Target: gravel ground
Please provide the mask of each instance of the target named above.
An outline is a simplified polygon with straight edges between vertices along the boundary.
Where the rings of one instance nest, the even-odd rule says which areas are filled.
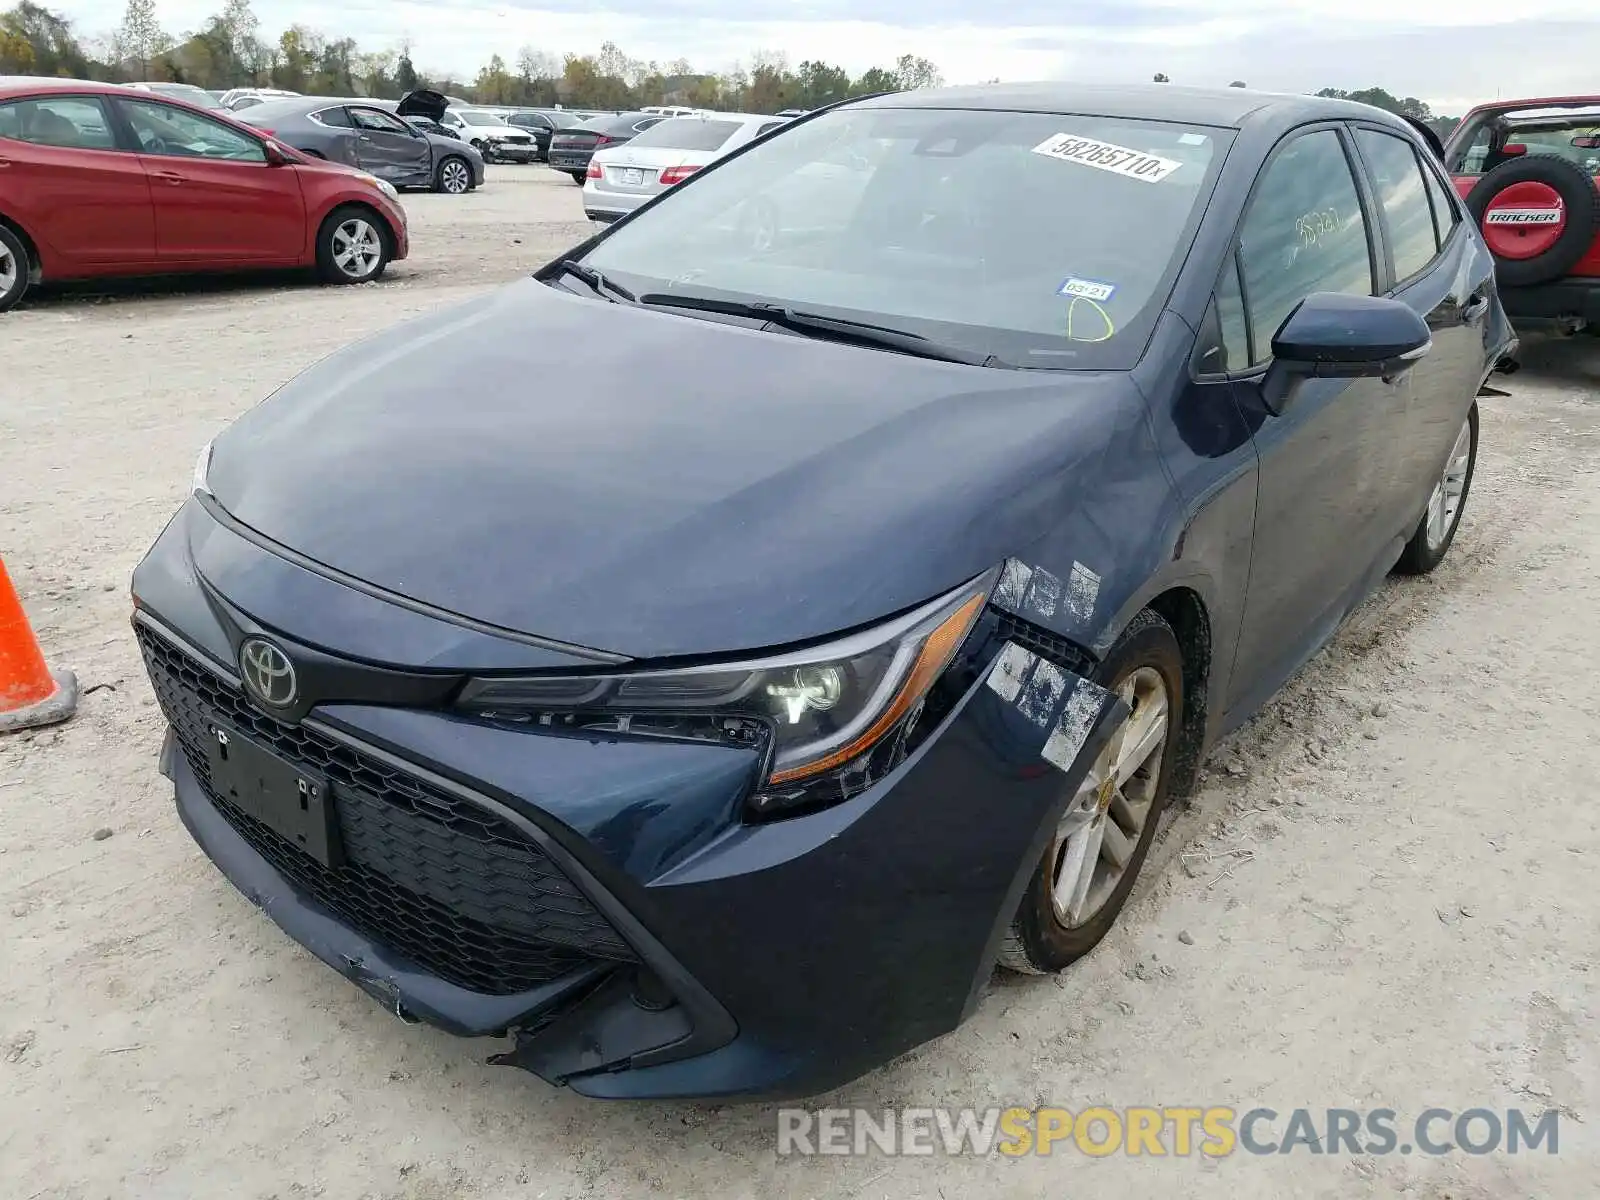
[[[1598,834],[1588,800],[1600,769],[1595,613],[1600,610],[1600,342],[1538,343],[1504,397],[1483,400],[1483,447],[1466,520],[1448,562],[1431,578],[1388,585],[1262,715],[1212,756],[1199,800],[1170,826],[1121,925],[1091,957],[1056,979],[1000,979],[964,1028],[828,1098],[829,1105],[1174,1105],[1391,1107],[1408,1120],[1427,1107],[1562,1110],[1560,1155],[1165,1158],[778,1158],[770,1106],[600,1105],[481,1061],[490,1049],[399,1023],[282,936],[210,867],[178,825],[154,761],[162,727],[128,630],[127,578],[183,494],[196,449],[226,422],[313,360],[358,337],[512,279],[586,234],[575,186],[542,168],[499,168],[480,194],[410,197],[416,253],[378,285],[330,290],[295,281],[137,286],[47,294],[0,320],[9,367],[0,378],[0,550],[52,661],[74,668],[89,691],[71,724],[0,743],[0,1196],[21,1198],[178,1197],[917,1197],[1172,1194],[1198,1198],[1597,1196],[1595,1115],[1600,1109]]]

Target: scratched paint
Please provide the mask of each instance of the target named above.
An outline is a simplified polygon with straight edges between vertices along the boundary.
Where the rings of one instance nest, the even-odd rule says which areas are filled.
[[[1017,644],[1008,642],[996,659],[987,679],[987,685],[1008,703],[1015,703],[1028,676],[1038,661],[1037,656]]]
[[[1041,753],[1041,757],[1064,772],[1069,771],[1081,750],[1107,697],[1108,692],[1086,679],[1078,678]]]
[[[1048,726],[1067,687],[1067,674],[1047,661],[1041,660],[1036,664],[1031,678],[1015,702],[1019,712],[1042,729]]]
[[[1067,581],[1064,598],[1066,611],[1079,622],[1087,622],[1093,618],[1097,605],[1101,582],[1100,576],[1081,563],[1075,561]]]

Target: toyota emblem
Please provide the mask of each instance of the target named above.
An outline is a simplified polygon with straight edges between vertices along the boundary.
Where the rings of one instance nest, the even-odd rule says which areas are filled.
[[[261,639],[254,638],[244,641],[240,651],[240,664],[243,681],[252,695],[267,706],[282,708],[292,705],[297,695],[297,680],[293,665],[285,653],[276,646]]]

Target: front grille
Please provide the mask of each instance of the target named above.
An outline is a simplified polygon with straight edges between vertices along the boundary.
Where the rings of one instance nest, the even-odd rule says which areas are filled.
[[[485,809],[314,730],[282,724],[251,707],[241,691],[141,624],[136,629],[157,699],[208,799],[239,833],[274,868],[357,931],[453,984],[484,994],[513,994],[550,982],[595,959],[630,960],[635,957],[615,929],[547,855],[510,824]],[[220,797],[211,787],[209,745],[216,723],[234,729],[286,759],[328,778],[344,853],[341,865],[330,869],[306,855],[285,838]]]

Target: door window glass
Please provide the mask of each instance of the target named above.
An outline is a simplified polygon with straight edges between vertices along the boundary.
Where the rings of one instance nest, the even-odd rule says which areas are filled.
[[[1425,170],[1424,174],[1430,196],[1436,229],[1438,246],[1442,249],[1451,236],[1460,219],[1459,206],[1453,194],[1440,179],[1435,170]]]
[[[190,157],[249,163],[266,163],[266,153],[260,142],[219,122],[191,111],[153,102],[119,100],[139,142],[142,153],[165,156]]]
[[[411,130],[397,118],[379,110],[353,107],[347,110],[355,127],[363,129],[400,134],[410,136]]]
[[[1421,272],[1437,254],[1438,242],[1423,170],[1409,140],[1361,127],[1356,132],[1357,143],[1369,170],[1388,229],[1396,281],[1404,281]]]
[[[1252,366],[1270,357],[1272,339],[1292,310],[1309,295],[1321,291],[1363,295],[1374,294],[1373,273],[1366,225],[1354,179],[1339,136],[1331,129],[1296,136],[1271,160],[1262,177],[1242,227],[1239,250],[1251,337]]]
[[[349,128],[352,123],[349,115],[344,107],[330,107],[311,114],[314,119],[324,125],[332,127]]]
[[[101,102],[91,97],[54,96],[44,99],[20,100],[0,105],[0,136],[34,144],[67,148],[107,150],[116,149],[115,138]]]

